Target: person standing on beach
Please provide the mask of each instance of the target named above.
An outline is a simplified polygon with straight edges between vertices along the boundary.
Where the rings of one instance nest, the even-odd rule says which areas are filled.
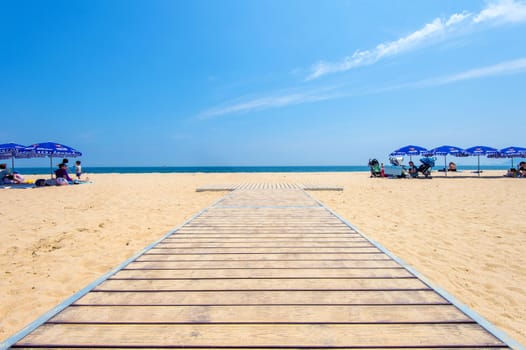
[[[80,181],[81,180],[82,170],[81,161],[77,160],[75,164],[75,172],[77,179],[78,180]]]

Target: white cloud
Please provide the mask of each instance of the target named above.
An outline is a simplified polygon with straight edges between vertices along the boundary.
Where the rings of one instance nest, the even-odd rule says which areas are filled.
[[[472,16],[473,15],[467,12],[464,12],[460,14],[454,14],[450,16],[446,23],[446,26],[450,26],[461,22],[465,20],[467,18]]]
[[[250,99],[244,101],[223,106],[214,107],[204,111],[199,116],[200,119],[208,119],[219,116],[237,113],[243,113],[271,108],[283,107],[287,106],[320,101],[337,98],[337,94],[333,92],[337,87],[331,86],[313,90],[307,90],[296,92],[282,92],[273,96],[268,96]]]
[[[526,2],[522,1],[506,0],[501,0],[488,4],[487,7],[474,17],[473,22],[478,23],[489,21],[493,21],[501,23],[509,23],[526,21]]]
[[[351,57],[346,57],[343,61],[334,63],[326,62],[320,62],[314,65],[311,70],[311,74],[307,78],[307,80],[315,79],[327,74],[346,71],[358,67],[373,64],[385,57],[392,56],[409,51],[419,46],[424,45],[431,40],[438,37],[443,34],[452,27],[462,22],[471,15],[467,13],[454,14],[447,19],[437,18],[425,25],[420,29],[410,34],[395,41],[381,43],[371,50],[358,50]]]
[[[493,76],[498,76],[514,74],[526,72],[526,58],[523,58],[504,62],[490,66],[468,70],[460,73],[440,78],[427,81],[420,85],[442,85],[452,83],[459,81],[475,79]]]
[[[282,92],[273,96],[269,96],[250,99],[243,102],[233,103],[225,106],[215,107],[202,112],[198,117],[201,119],[209,119],[225,115],[239,113],[245,113],[254,111],[289,106],[354,96],[388,93],[388,92],[403,89],[425,88],[449,84],[461,81],[496,76],[525,73],[526,71],[526,57],[514,60],[502,62],[494,65],[467,70],[463,72],[442,77],[427,80],[377,88],[372,88],[368,89],[355,87],[353,92],[349,90],[349,86],[343,85],[325,87],[314,90],[306,90],[298,92]]]
[[[375,48],[368,50],[357,50],[353,55],[349,56],[338,62],[319,62],[313,65],[306,80],[312,80],[328,74],[347,71],[359,67],[373,64],[384,58],[407,52],[426,45],[436,40],[446,40],[450,34],[454,33],[463,27],[475,25],[484,22],[505,23],[526,21],[526,1],[502,0],[489,3],[482,11],[477,14],[473,14],[468,12],[456,13],[446,18],[436,18],[418,30],[396,40],[378,44]],[[473,20],[468,21],[469,17]]]

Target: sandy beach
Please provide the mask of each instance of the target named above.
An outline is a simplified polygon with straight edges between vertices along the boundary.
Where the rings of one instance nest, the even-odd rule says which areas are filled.
[[[445,178],[441,173],[430,179],[370,179],[368,173],[314,173],[156,174],[90,174],[93,183],[84,185],[30,189],[0,189],[4,204],[0,212],[0,238],[3,244],[0,250],[0,340],[9,337],[47,311],[221,198],[227,192],[195,192],[197,187],[208,185],[246,183],[296,183],[338,185],[344,187],[344,191],[314,191],[310,193],[355,226],[368,237],[377,241],[418,271],[435,285],[444,289],[519,342],[526,344],[526,225],[523,202],[526,197],[526,179],[501,178],[502,172],[487,172],[479,179],[467,173]]]

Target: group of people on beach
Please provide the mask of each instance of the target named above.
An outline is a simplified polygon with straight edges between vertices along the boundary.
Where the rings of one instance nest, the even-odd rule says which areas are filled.
[[[423,158],[420,160],[422,164],[418,168],[412,160],[406,166],[401,163],[401,159],[395,158],[390,158],[391,164],[398,169],[395,173],[389,172],[389,174],[387,173],[385,168],[384,163],[380,163],[375,159],[369,160],[369,165],[371,173],[371,177],[408,177],[413,178],[418,177],[419,172],[426,177],[430,176],[431,172],[431,169],[434,165],[434,158]],[[455,162],[450,162],[447,171],[456,171],[457,170]],[[438,171],[446,171],[445,169]]]
[[[54,171],[55,178],[47,180],[42,179],[37,181],[36,185],[39,186],[38,181],[44,183],[40,186],[47,185],[67,185],[71,183],[79,183],[83,181],[82,174],[82,168],[81,161],[77,160],[74,166],[76,179],[75,180],[71,178],[68,172],[68,159],[64,158],[60,164],[58,165],[58,169]],[[0,185],[5,185],[22,184],[27,183],[25,179],[22,175],[15,171],[8,169],[6,163],[0,163]]]
[[[526,162],[522,161],[522,163],[521,161],[517,167],[518,168],[510,168],[505,176],[510,177],[526,177]]]
[[[76,180],[73,180],[69,175],[68,171],[68,167],[69,159],[64,158],[58,166],[58,168],[55,172],[55,179],[57,185],[67,185],[76,181],[82,181],[81,177],[82,175],[82,168],[81,161],[77,160],[75,163],[75,172]]]

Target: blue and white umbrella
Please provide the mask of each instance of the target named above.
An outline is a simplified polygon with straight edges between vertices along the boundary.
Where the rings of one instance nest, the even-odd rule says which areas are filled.
[[[464,151],[462,148],[454,146],[447,145],[443,145],[443,146],[436,147],[430,150],[429,151],[428,155],[440,156],[444,156],[444,170],[446,177],[447,175],[448,170],[447,163],[447,155],[457,155],[457,156],[463,153]]]
[[[513,168],[513,159],[516,158],[526,158],[526,148],[523,147],[511,146],[499,150],[499,153],[494,155],[490,155],[489,157],[502,158],[511,158],[511,168]]]
[[[504,148],[499,150],[499,154],[504,157],[526,157],[526,148],[522,147],[510,146],[511,147]]]
[[[389,156],[410,156],[411,161],[412,156],[424,155],[428,154],[429,151],[425,148],[420,146],[412,145],[408,145],[403,147],[402,147],[390,153]]]
[[[7,143],[5,144],[0,144],[0,159],[11,159],[12,161],[11,171],[14,171],[14,159],[16,156],[18,151],[23,149],[26,147],[24,146],[19,144],[13,143]]]
[[[69,146],[68,146],[54,142],[45,142],[41,143],[34,144],[25,148],[19,152],[21,155],[26,154],[37,157],[50,157],[50,171],[52,177],[53,175],[52,158],[57,157],[61,158],[64,157],[77,157],[82,156],[81,152]]]
[[[477,156],[478,160],[478,165],[477,172],[480,177],[480,156],[493,156],[499,153],[498,149],[487,146],[474,146],[469,148],[465,149],[463,153],[472,156]]]

